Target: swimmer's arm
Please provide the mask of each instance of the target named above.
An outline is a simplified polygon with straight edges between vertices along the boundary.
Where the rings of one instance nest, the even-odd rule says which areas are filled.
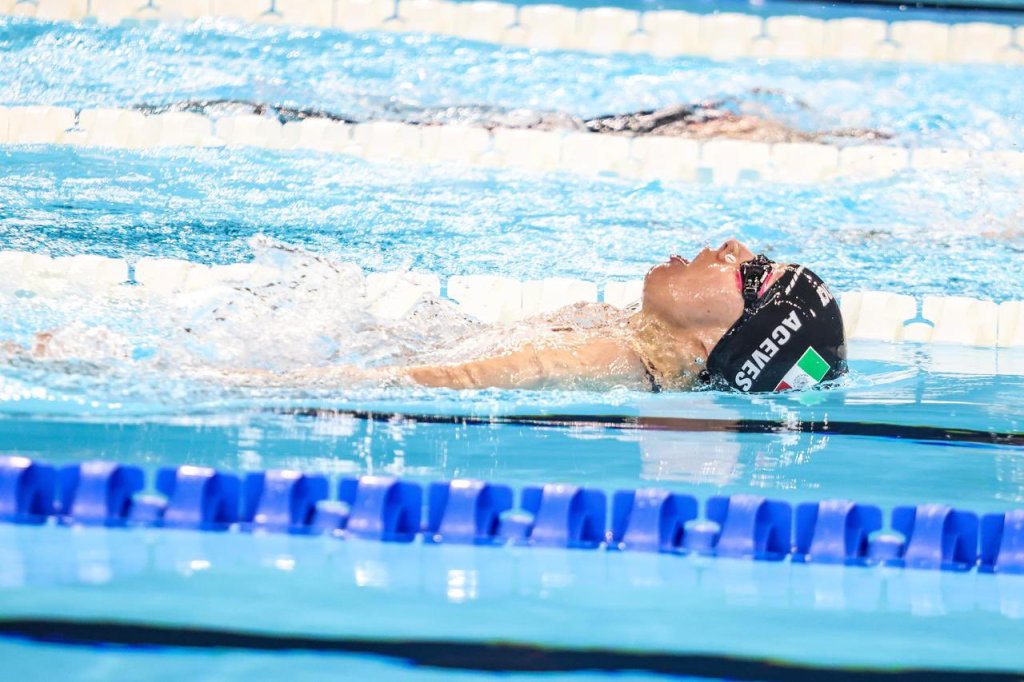
[[[530,345],[508,355],[492,357],[451,365],[415,366],[400,370],[405,376],[418,384],[430,387],[460,389],[503,388],[534,388],[543,383],[544,374],[537,350]]]
[[[406,377],[419,384],[431,387],[462,389],[499,388],[512,389],[530,389],[570,385],[577,380],[600,380],[618,383],[645,380],[643,365],[631,350],[614,340],[597,340],[577,345],[573,344],[559,347],[538,347],[530,343],[511,353],[453,365],[421,366],[400,370]]]
[[[214,378],[222,384],[240,387],[274,387],[347,385],[354,382],[389,383],[394,380],[406,379],[423,386],[440,388],[469,389],[492,387],[501,388],[539,388],[541,375],[539,370],[529,366],[530,360],[524,352],[510,355],[451,365],[392,367],[365,370],[349,367],[311,367],[280,372],[257,369],[235,369],[214,371]]]
[[[349,366],[329,367],[312,367],[280,372],[254,369],[216,371],[215,376],[223,383],[238,386],[318,386],[343,385],[355,382],[380,384],[405,379],[426,387],[461,389],[502,388],[507,389],[535,389],[549,387],[569,387],[579,381],[595,380],[603,383],[635,385],[643,389],[648,383],[642,362],[629,348],[614,340],[604,339],[555,347],[544,347],[528,344],[511,353],[456,364],[364,369]]]

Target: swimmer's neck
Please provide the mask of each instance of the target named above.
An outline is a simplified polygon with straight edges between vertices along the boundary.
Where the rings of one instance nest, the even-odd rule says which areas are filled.
[[[674,327],[658,317],[641,310],[628,318],[628,325],[632,332],[635,344],[649,368],[656,371],[657,378],[664,388],[687,387],[693,384],[697,375],[703,368],[709,353],[724,331],[720,329],[694,329]]]

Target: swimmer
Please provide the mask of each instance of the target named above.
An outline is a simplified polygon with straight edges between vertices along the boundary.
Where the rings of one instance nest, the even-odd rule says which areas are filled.
[[[312,119],[321,119],[351,124],[380,120],[399,121],[412,125],[427,126],[454,124],[493,129],[526,129],[548,131],[570,131],[632,136],[668,136],[704,140],[718,138],[738,139],[769,143],[794,142],[825,142],[845,138],[869,140],[890,139],[891,135],[879,130],[859,128],[842,128],[814,131],[794,128],[766,111],[745,111],[744,102],[735,97],[689,104],[678,104],[655,109],[618,113],[587,118],[556,111],[476,105],[458,105],[438,107],[421,107],[390,102],[374,107],[371,102],[363,104],[369,113],[358,117],[319,109],[290,107],[232,99],[186,100],[163,105],[140,105],[135,108],[145,113],[186,112],[216,117],[246,114],[273,118],[282,123]],[[771,91],[755,90],[750,93],[755,96]],[[807,108],[806,104],[797,102],[801,108]]]
[[[543,341],[526,343],[510,353],[457,364],[392,368],[389,372],[426,386],[460,389],[499,388],[545,388],[618,385],[655,391],[691,389],[703,385],[746,392],[768,392],[809,387],[841,376],[847,371],[844,332],[839,306],[824,282],[804,266],[774,263],[762,255],[757,257],[741,242],[729,239],[718,249],[705,248],[691,262],[677,255],[651,269],[645,277],[640,308],[604,325],[582,330],[565,329],[560,339],[548,335]]]
[[[212,370],[205,376],[235,386],[329,387],[355,383],[406,384],[455,389],[607,389],[620,386],[636,390],[663,391],[687,390],[704,386],[750,393],[807,388],[839,377],[847,371],[843,325],[839,305],[823,281],[804,266],[773,262],[732,238],[716,249],[705,248],[691,261],[676,255],[648,270],[639,307],[622,310],[606,304],[577,304],[545,318],[533,318],[513,328],[492,326],[469,334],[464,340],[475,351],[466,362],[447,362],[367,369],[348,366],[317,366],[279,372],[256,369]],[[51,332],[38,335],[33,349],[7,348],[8,354],[57,359],[68,355]],[[504,341],[498,349],[480,350],[479,336],[496,336]],[[110,346],[108,335],[101,335],[103,348]]]

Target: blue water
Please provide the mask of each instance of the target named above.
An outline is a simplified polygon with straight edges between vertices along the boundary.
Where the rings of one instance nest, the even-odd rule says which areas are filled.
[[[19,569],[35,577],[20,589],[3,589],[4,614],[85,618],[99,615],[118,620],[315,635],[478,640],[482,626],[493,641],[540,641],[556,646],[605,646],[622,650],[727,653],[822,664],[900,668],[917,666],[1014,670],[1020,655],[1005,643],[1023,633],[1024,583],[1020,579],[920,571],[878,571],[720,560],[704,562],[669,556],[601,552],[407,546],[272,536],[216,536],[185,532],[141,536],[112,530],[12,529],[5,534],[5,580],[17,580]],[[244,673],[229,664],[267,665],[273,678],[282,675],[282,659],[295,662],[292,674],[301,676],[346,663],[349,657],[276,656],[223,652],[214,661],[209,654],[100,651],[87,658],[79,650],[5,645],[25,656],[54,655],[76,679],[85,676],[64,661],[78,659],[93,676],[106,665],[137,661],[144,675],[210,665],[210,676],[241,679]],[[392,663],[381,674],[410,674],[406,667]]]
[[[254,259],[287,265],[275,287],[155,300],[127,287],[116,297],[0,290],[0,339],[29,343],[35,332],[54,329],[84,339],[70,359],[38,361],[7,357],[0,366],[0,451],[57,463],[103,458],[155,468],[188,463],[242,471],[285,466],[332,476],[387,472],[420,481],[469,476],[518,485],[562,480],[612,490],[653,484],[698,495],[753,493],[795,502],[842,497],[885,506],[937,501],[985,513],[1024,505],[1022,449],[985,435],[1024,432],[1024,351],[859,342],[851,344],[851,376],[830,390],[762,397],[699,393],[448,391],[350,386],[247,389],[224,386],[203,369],[405,360],[412,348],[444,345],[462,322],[445,313],[390,322],[374,319],[348,299],[339,262],[374,271],[407,267],[440,275],[487,273],[521,277],[634,278],[662,258],[736,236],[777,258],[807,262],[841,292],[865,289],[1010,300],[1024,299],[1018,264],[1024,247],[1020,176],[981,164],[949,173],[905,172],[891,179],[804,187],[753,183],[732,187],[375,162],[313,153],[236,149],[123,151],[40,146],[0,148],[0,247],[59,255],[165,256],[212,264]],[[1024,632],[1024,579],[1014,576],[853,569],[579,551],[378,545],[313,538],[0,526],[0,617],[63,617],[363,638],[425,637],[748,657],[818,665],[1024,670],[1017,641]],[[1020,69],[863,64],[715,62],[509,51],[448,39],[239,27],[228,24],[103,28],[0,20],[0,103],[110,106],[193,97],[237,97],[358,112],[375,110],[394,96],[419,104],[467,102],[602,112],[778,86],[813,105],[796,123],[888,127],[908,146],[954,142],[984,149],[1020,145]],[[324,670],[341,670],[355,678],[476,679],[484,674],[417,669],[399,661],[364,656],[102,649],[3,640],[0,647],[11,677],[79,679],[165,679],[322,678]],[[686,429],[632,428],[594,423],[594,417],[676,418]],[[581,414],[576,423],[529,427],[502,418]],[[911,427],[972,431],[979,441],[952,440]],[[89,334],[105,329],[129,350],[121,356]],[[770,422],[770,433],[734,433],[741,419]],[[427,423],[414,415],[468,416],[473,423]],[[784,97],[765,101],[782,115],[792,115]]]
[[[146,397],[164,403],[141,405],[117,379],[93,389],[94,397],[121,398],[116,407],[77,398],[74,390],[50,389],[51,397],[66,399],[53,406],[24,395],[17,403],[8,397],[0,424],[0,447],[6,452],[59,463],[106,458],[152,468],[170,462],[211,466],[233,471],[288,467],[330,475],[389,474],[427,481],[462,477],[526,485],[542,482],[586,483],[609,490],[647,485],[665,485],[702,497],[719,493],[754,493],[797,502],[821,499],[851,499],[886,506],[923,502],[953,504],[981,512],[1005,510],[1024,503],[1024,466],[1018,445],[937,441],[935,436],[850,435],[826,432],[829,421],[890,425],[890,435],[903,425],[1013,433],[1024,430],[1017,401],[1024,390],[1024,377],[967,376],[931,371],[929,362],[911,350],[884,362],[867,358],[882,344],[856,343],[853,365],[859,386],[817,394],[751,398],[711,393],[647,396],[638,393],[528,392],[489,391],[465,394],[443,391],[316,391],[247,397],[229,402],[193,399],[189,409],[182,405],[182,386],[153,384]],[[545,427],[487,422],[520,415],[562,415],[688,418],[685,430],[580,423]],[[775,433],[737,433],[714,426],[761,419],[777,424]],[[414,415],[472,416],[477,421],[468,424],[428,423]],[[375,411],[384,417],[372,421],[350,415],[346,411]],[[295,414],[309,407],[324,410],[322,415]],[[818,424],[812,431],[799,431],[798,424]],[[1022,353],[1001,352],[1021,360]],[[140,369],[135,381],[147,379]]]
[[[387,105],[443,106],[466,104],[558,110],[581,115],[598,115],[735,96],[745,103],[745,110],[770,114],[801,129],[873,128],[894,134],[891,144],[1004,149],[1023,145],[1019,115],[1024,106],[1021,67],[767,60],[717,62],[695,58],[660,59],[641,55],[598,55],[506,49],[464,40],[409,34],[368,33],[354,35],[328,30],[258,27],[222,22],[112,28],[95,25],[52,24],[4,18],[0,20],[0,50],[6,67],[0,75],[0,104],[27,102],[83,107],[158,104],[193,98],[238,98],[291,106],[320,108],[358,118],[384,115]]]
[[[728,187],[689,183],[648,183],[611,178],[593,180],[568,175],[372,162],[343,156],[242,149],[123,152],[65,147],[0,149],[6,172],[0,179],[0,247],[60,254],[93,253],[131,259],[147,256],[175,257],[206,263],[235,262],[252,258],[251,238],[260,233],[369,270],[415,269],[441,275],[495,273],[526,279],[561,275],[593,281],[639,277],[670,253],[690,254],[735,235],[777,259],[809,263],[839,291],[874,289],[925,295],[964,295],[1001,301],[1024,299],[1024,281],[1004,275],[1010,262],[1024,254],[1020,176],[976,165],[953,173],[908,172],[890,180],[807,186],[752,184]]]

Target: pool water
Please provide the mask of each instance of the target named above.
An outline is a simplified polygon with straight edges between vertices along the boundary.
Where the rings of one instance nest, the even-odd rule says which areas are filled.
[[[497,273],[521,279],[563,276],[598,282],[640,278],[650,266],[673,252],[688,256],[735,235],[774,257],[810,263],[838,292],[871,289],[923,295],[963,295],[1000,301],[1019,299],[1024,288],[1016,278],[1004,276],[1008,263],[1024,254],[1024,204],[1019,192],[1020,172],[981,164],[953,172],[907,171],[886,181],[843,181],[817,186],[746,183],[734,186],[640,181],[461,167],[450,163],[419,166],[305,152],[235,149],[120,151],[69,147],[28,146],[4,149],[5,173],[0,179],[0,246],[63,255],[89,252],[118,258],[173,257],[209,264],[252,260],[260,251],[251,241],[259,235],[308,250],[335,263],[353,263],[371,272],[408,268],[448,276]]]
[[[571,52],[512,49],[448,37],[384,33],[346,34],[330,30],[249,26],[224,20],[154,26],[147,24],[112,28],[94,24],[51,24],[8,18],[0,18],[0,45],[7,65],[0,77],[0,105],[16,102],[77,107],[157,105],[192,99],[239,99],[302,108],[315,108],[354,118],[396,118],[402,106],[484,105],[559,111],[582,116],[594,116],[732,97],[740,110],[769,114],[802,130],[869,128],[893,134],[893,145],[1006,149],[1024,142],[1019,122],[1024,96],[1015,84],[1020,67],[987,65],[924,65],[892,63],[767,60],[748,59],[722,62],[701,58],[662,59],[644,55],[590,55]]]
[[[440,275],[499,274],[523,279],[562,276],[598,281],[638,278],[652,263],[735,235],[771,256],[810,264],[839,291],[881,290],[915,295],[962,295],[1001,301],[1024,300],[1024,283],[1015,275],[1024,250],[1020,173],[979,163],[953,173],[906,171],[890,179],[816,185],[655,183],[431,164],[384,163],[312,152],[229,149],[119,151],[55,146],[0,147],[0,249],[221,263],[253,260],[279,269],[277,286],[165,300],[128,287],[114,296],[34,295],[0,285],[0,339],[28,345],[36,332],[59,329],[69,357],[45,361],[6,356],[0,369],[0,451],[59,464],[101,458],[155,468],[190,463],[237,471],[287,467],[333,476],[386,473],[424,482],[463,476],[515,485],[565,481],[611,490],[656,485],[696,495],[752,493],[795,502],[842,497],[885,507],[936,501],[981,513],[1018,508],[1024,497],[1024,350],[852,342],[851,376],[829,391],[755,397],[707,392],[653,395],[628,391],[454,391],[356,386],[247,389],[218,382],[214,369],[353,363],[378,366],[440,351],[474,324],[441,303],[400,320],[379,319],[351,292],[365,272],[411,269]],[[1024,578],[963,573],[824,567],[591,551],[385,545],[323,538],[4,526],[0,528],[0,647],[14,678],[101,679],[131,670],[133,679],[321,678],[325,667],[357,679],[486,677],[516,657],[504,650],[475,649],[466,670],[436,668],[446,647],[516,644],[537,648],[553,679],[596,676],[612,651],[652,655],[617,679],[648,678],[658,655],[670,656],[675,672],[704,677],[771,679],[916,668],[1020,672],[1024,662],[1016,642],[1024,632]],[[395,102],[555,108],[583,115],[734,95],[804,128],[863,126],[891,131],[896,145],[1019,149],[1024,82],[1019,68],[810,62],[735,62],[503,50],[450,38],[245,27],[228,22],[110,27],[0,19],[0,104],[125,106],[224,96],[381,117]],[[317,644],[284,653],[246,647],[170,649],[114,643],[117,622],[130,622],[152,637],[157,628],[192,629],[212,647],[227,633],[306,637]],[[11,637],[11,620],[85,621],[106,645],[44,643]],[[416,655],[395,655],[401,640],[424,640]]]

